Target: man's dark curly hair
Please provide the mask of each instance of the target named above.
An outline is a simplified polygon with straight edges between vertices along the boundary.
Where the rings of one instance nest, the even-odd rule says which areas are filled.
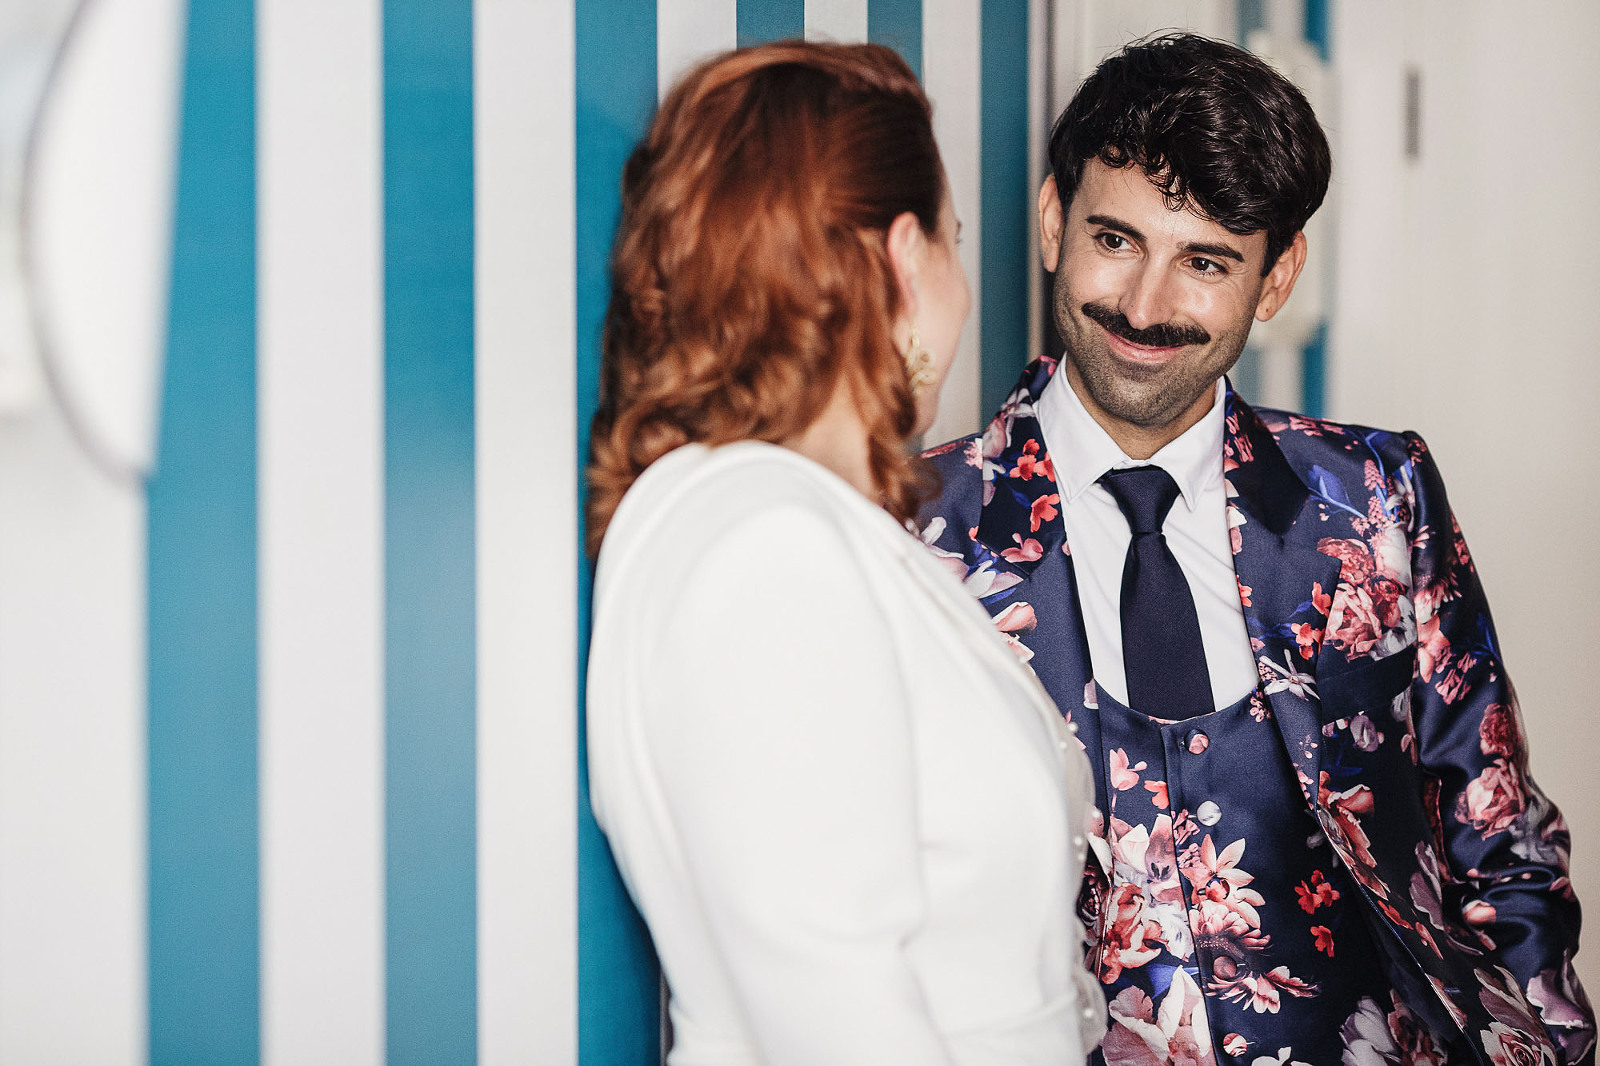
[[[1190,34],[1170,34],[1132,43],[1104,61],[1081,86],[1052,129],[1049,154],[1063,208],[1069,206],[1088,159],[1097,158],[1115,169],[1137,164],[1176,207],[1192,207],[1236,235],[1266,230],[1266,273],[1321,204],[1329,182],[1331,155],[1327,140],[1307,100],[1293,84],[1259,57],[1226,43]]]

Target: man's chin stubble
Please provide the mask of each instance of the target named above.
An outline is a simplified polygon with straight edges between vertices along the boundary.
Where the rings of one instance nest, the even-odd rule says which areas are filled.
[[[1139,398],[1122,395],[1115,389],[1097,389],[1090,384],[1090,394],[1101,408],[1122,422],[1148,430],[1159,430],[1171,424],[1188,408],[1187,404],[1175,407],[1169,402],[1162,402],[1164,398],[1155,395],[1141,403]]]
[[[1098,352],[1093,360],[1074,359],[1069,348],[1066,358],[1074,362],[1077,372],[1094,403],[1108,414],[1122,422],[1147,430],[1163,430],[1185,414],[1208,388],[1214,387],[1214,379],[1197,390],[1192,386],[1186,387],[1181,373],[1169,374],[1170,367],[1153,368],[1140,376],[1143,380],[1134,380],[1118,371],[1109,352]],[[1174,390],[1181,395],[1173,399]]]

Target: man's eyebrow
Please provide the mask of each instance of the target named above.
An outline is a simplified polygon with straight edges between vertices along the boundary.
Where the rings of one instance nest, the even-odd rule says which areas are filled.
[[[1233,247],[1223,244],[1200,242],[1191,242],[1182,245],[1181,250],[1186,253],[1203,255],[1215,258],[1226,258],[1235,260],[1241,264],[1245,262],[1243,254]]]
[[[1089,215],[1084,221],[1088,224],[1097,225],[1122,232],[1137,241],[1144,242],[1146,239],[1144,234],[1131,224],[1115,217],[1101,214]]]

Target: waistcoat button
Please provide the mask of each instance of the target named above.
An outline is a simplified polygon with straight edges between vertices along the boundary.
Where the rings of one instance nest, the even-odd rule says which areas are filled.
[[[1194,730],[1188,734],[1186,739],[1187,749],[1191,754],[1199,755],[1204,753],[1209,745],[1209,738],[1205,732],[1198,730]]]
[[[1221,814],[1219,806],[1215,802],[1207,800],[1201,803],[1196,810],[1196,818],[1204,826],[1213,826],[1220,820]]]

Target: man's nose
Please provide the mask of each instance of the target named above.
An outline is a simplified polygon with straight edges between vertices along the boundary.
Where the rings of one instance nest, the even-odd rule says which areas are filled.
[[[1173,313],[1170,274],[1152,259],[1144,262],[1132,280],[1132,285],[1124,294],[1119,309],[1133,328],[1142,329],[1169,321]]]

